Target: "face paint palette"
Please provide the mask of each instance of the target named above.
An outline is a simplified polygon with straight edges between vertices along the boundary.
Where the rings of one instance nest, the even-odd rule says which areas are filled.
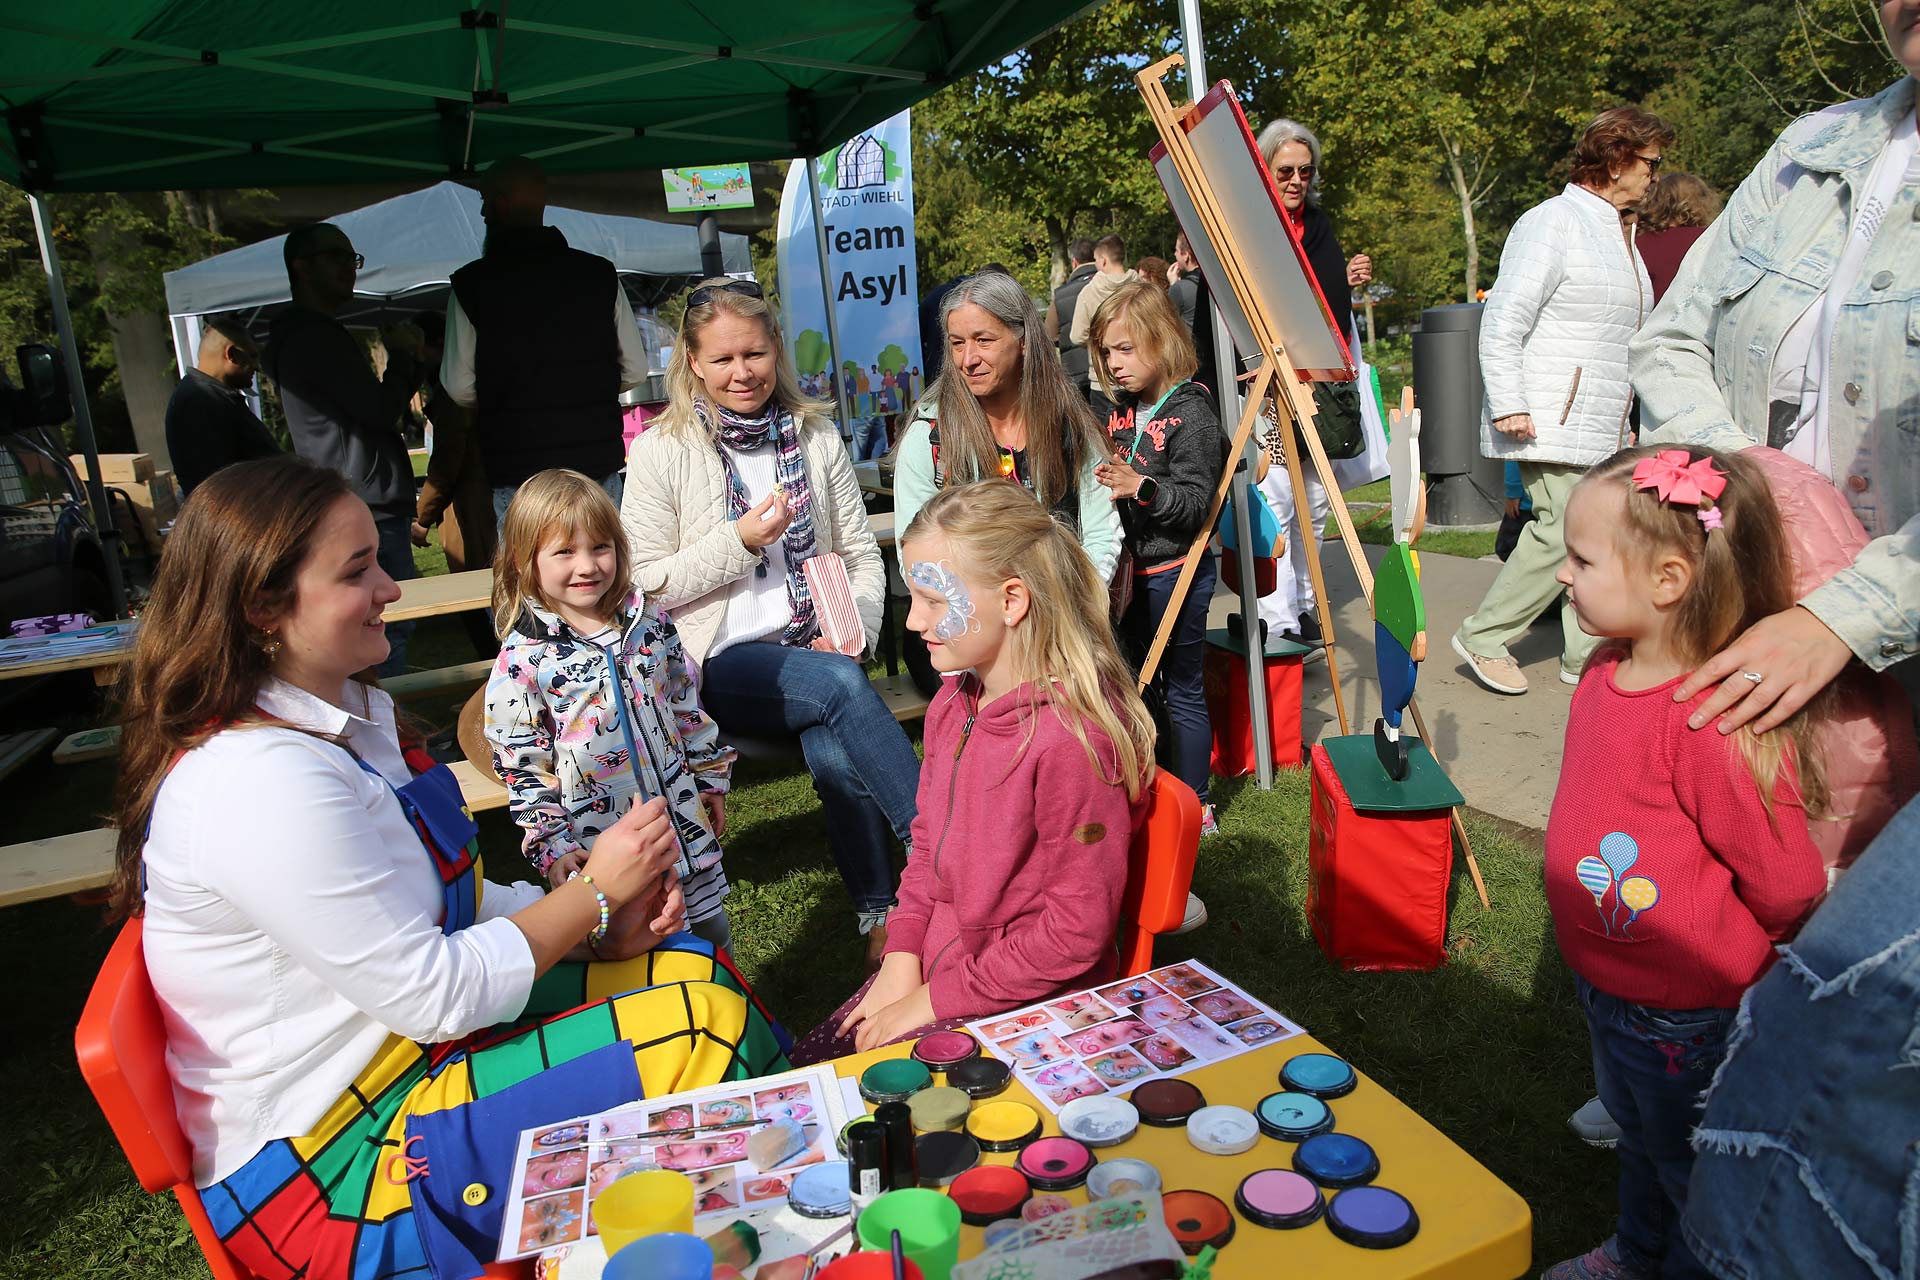
[[[1169,1128],[1184,1126],[1192,1115],[1206,1105],[1206,1099],[1198,1088],[1185,1080],[1170,1079],[1150,1081],[1137,1087],[1129,1097],[1144,1124]]]
[[[1023,1103],[1008,1101],[998,1101],[981,1106],[971,1112],[966,1121],[966,1132],[978,1141],[983,1151],[1001,1153],[1020,1150],[1039,1137],[1042,1130],[1042,1119],[1033,1108]]]
[[[1005,1091],[1011,1080],[1011,1068],[996,1058],[974,1057],[955,1064],[946,1069],[947,1085],[960,1089],[974,1099],[993,1097]]]
[[[1335,1117],[1325,1101],[1308,1094],[1292,1092],[1279,1092],[1262,1099],[1255,1112],[1260,1129],[1267,1137],[1296,1143],[1335,1128]]]
[[[980,1052],[979,1043],[963,1031],[939,1031],[920,1038],[911,1049],[912,1057],[934,1071],[946,1071],[959,1063],[977,1056]]]
[[[809,1218],[832,1218],[852,1213],[848,1162],[832,1161],[808,1167],[795,1176],[789,1191],[789,1205],[796,1213]]]
[[[1165,1193],[1161,1203],[1168,1227],[1187,1256],[1196,1256],[1209,1246],[1219,1250],[1232,1241],[1235,1231],[1235,1220],[1227,1205],[1216,1196],[1197,1190],[1176,1190]]]
[[[925,1064],[908,1059],[899,1059],[875,1063],[863,1072],[859,1080],[859,1090],[863,1098],[872,1103],[905,1102],[914,1094],[931,1086],[931,1073]]]
[[[1126,1158],[1098,1162],[1089,1173],[1086,1184],[1089,1200],[1098,1200],[1116,1196],[1159,1191],[1163,1183],[1158,1170],[1152,1165],[1142,1160]]]
[[[1377,1156],[1369,1144],[1351,1135],[1334,1132],[1316,1135],[1305,1140],[1296,1149],[1293,1156],[1294,1169],[1322,1186],[1336,1189],[1356,1187],[1372,1181],[1381,1170]]]
[[[1212,1155],[1235,1155],[1249,1150],[1258,1143],[1261,1131],[1254,1115],[1242,1108],[1223,1105],[1202,1107],[1189,1117],[1186,1127],[1189,1142],[1197,1149]]]
[[[972,1099],[960,1089],[935,1086],[913,1094],[908,1103],[915,1129],[922,1133],[960,1130],[972,1105]]]
[[[1061,1133],[1090,1147],[1106,1147],[1120,1144],[1133,1137],[1140,1123],[1139,1111],[1129,1102],[1109,1095],[1075,1099],[1061,1109],[1058,1119]]]
[[[1363,1248],[1384,1249],[1397,1247],[1411,1241],[1419,1231],[1419,1219],[1411,1203],[1398,1193],[1382,1187],[1364,1186],[1342,1191],[1334,1196],[1327,1209],[1327,1224],[1334,1235],[1347,1242]]]
[[[1276,1229],[1297,1229],[1317,1221],[1326,1209],[1321,1189],[1310,1180],[1295,1172],[1270,1168],[1250,1175],[1240,1183],[1235,1196],[1235,1207],[1250,1221],[1260,1226]]]
[[[957,1132],[930,1132],[922,1135],[914,1142],[919,1185],[926,1188],[944,1188],[979,1163],[981,1151],[977,1142],[966,1134]]]
[[[1068,1137],[1045,1137],[1027,1145],[1016,1159],[1015,1166],[1037,1190],[1052,1192],[1063,1191],[1083,1186],[1094,1164],[1093,1152],[1084,1144]]]
[[[1357,1073],[1345,1060],[1325,1053],[1307,1053],[1294,1056],[1284,1064],[1279,1074],[1279,1081],[1285,1090],[1309,1094],[1324,1100],[1332,1100],[1351,1094],[1357,1086]]]
[[[1017,1215],[1032,1196],[1031,1184],[1018,1170],[1002,1166],[981,1166],[962,1172],[951,1185],[949,1195],[960,1209],[963,1221],[970,1225],[983,1226]]]

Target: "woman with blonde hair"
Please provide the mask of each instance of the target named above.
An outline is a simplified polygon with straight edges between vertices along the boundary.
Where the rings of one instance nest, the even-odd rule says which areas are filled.
[[[668,377],[669,409],[632,447],[621,513],[638,589],[672,614],[689,657],[702,671],[702,703],[727,734],[797,736],[826,813],[830,845],[851,897],[870,966],[878,962],[893,901],[890,834],[905,842],[911,829],[919,765],[911,744],[855,658],[834,651],[822,636],[803,564],[812,557],[836,553],[844,564],[870,650],[877,638],[886,583],[884,569],[847,450],[823,403],[804,397],[771,308],[754,282],[713,278],[691,291]]]
[[[1153,776],[1154,726],[1106,624],[1106,587],[1067,529],[1016,487],[991,480],[943,489],[920,510],[902,537],[901,558],[913,598],[907,626],[925,637],[934,666],[949,678],[928,711],[915,836],[880,972],[795,1049],[796,1062],[822,1061],[1103,983],[1117,976],[1116,936],[1132,829],[1143,814]]]

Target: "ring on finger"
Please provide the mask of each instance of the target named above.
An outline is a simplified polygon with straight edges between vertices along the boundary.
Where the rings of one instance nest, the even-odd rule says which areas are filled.
[[[1752,682],[1756,686],[1762,683],[1765,678],[1763,674],[1759,672],[1750,670],[1742,670],[1738,672],[1740,677]]]

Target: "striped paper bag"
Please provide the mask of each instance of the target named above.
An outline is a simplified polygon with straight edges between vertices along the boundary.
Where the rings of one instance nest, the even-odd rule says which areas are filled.
[[[806,559],[801,567],[823,636],[834,649],[856,659],[865,647],[864,632],[844,562],[837,553],[825,553]]]

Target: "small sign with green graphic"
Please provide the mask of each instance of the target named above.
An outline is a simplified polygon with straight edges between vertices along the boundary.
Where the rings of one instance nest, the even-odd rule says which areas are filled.
[[[754,201],[749,166],[745,164],[689,167],[662,170],[668,211],[697,211],[753,207]]]

